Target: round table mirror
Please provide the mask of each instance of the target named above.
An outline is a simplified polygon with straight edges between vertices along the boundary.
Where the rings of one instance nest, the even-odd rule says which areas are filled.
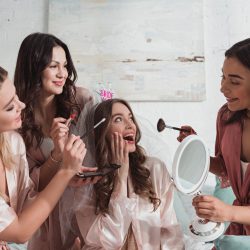
[[[173,180],[177,189],[184,194],[191,195],[199,195],[202,186],[206,180],[209,170],[210,161],[210,157],[208,149],[202,138],[196,135],[190,135],[183,140],[179,145],[174,156],[172,173],[173,175]],[[197,217],[198,218],[194,219],[189,227],[189,231],[192,237],[198,241],[207,242],[212,241],[219,237],[224,231],[224,223],[208,221]]]

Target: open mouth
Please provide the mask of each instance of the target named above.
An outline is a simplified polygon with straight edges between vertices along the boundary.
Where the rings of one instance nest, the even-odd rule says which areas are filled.
[[[127,135],[123,137],[123,139],[130,142],[134,142],[134,137],[131,135]]]

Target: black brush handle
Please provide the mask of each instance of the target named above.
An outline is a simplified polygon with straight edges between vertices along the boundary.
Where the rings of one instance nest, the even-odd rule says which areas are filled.
[[[185,132],[190,133],[191,131],[191,129],[185,129],[176,127],[172,127],[172,129],[177,130],[183,132]]]

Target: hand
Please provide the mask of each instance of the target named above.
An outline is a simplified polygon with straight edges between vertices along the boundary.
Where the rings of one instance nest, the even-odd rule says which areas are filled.
[[[5,241],[0,240],[0,250],[10,250],[10,249],[7,242]]]
[[[76,176],[74,176],[71,181],[70,180],[69,186],[74,187],[80,187],[84,185],[90,184],[94,184],[98,182],[102,177],[101,176],[97,176],[90,178],[80,178]],[[82,167],[80,172],[93,172],[97,171],[97,170],[96,166],[95,168],[91,167]]]
[[[195,135],[197,134],[194,129],[190,126],[186,125],[182,126],[181,125],[181,129],[185,129],[190,131],[188,132],[184,131],[180,131],[179,136],[177,138],[178,141],[181,142],[182,142],[183,139],[190,135],[195,134]]]
[[[62,156],[63,148],[64,150],[65,143],[68,137],[69,128],[68,127],[66,124],[67,119],[60,117],[56,117],[58,118],[54,118],[52,124],[50,132],[50,136],[52,139],[54,144],[54,148],[52,154],[53,154],[53,158],[59,161],[61,160]]]
[[[129,166],[129,156],[128,145],[127,141],[123,139],[122,135],[116,132],[112,135],[111,146],[112,158],[112,160],[113,161],[111,162],[122,166],[118,169],[118,174],[119,178],[120,178],[127,181]]]
[[[87,151],[83,142],[80,138],[79,136],[74,136],[76,135],[71,134],[66,142],[63,153],[62,168],[71,170],[75,172],[75,174],[80,171],[81,171],[82,165],[82,163]]]
[[[69,249],[72,250],[81,250],[81,242],[79,237],[78,236],[75,240],[73,246]]]
[[[193,200],[192,204],[194,207],[196,211],[197,216],[201,218],[208,219],[212,221],[219,222],[231,221],[230,220],[231,216],[231,210],[232,206],[225,203],[213,196],[207,195],[202,195],[200,196],[196,196]]]

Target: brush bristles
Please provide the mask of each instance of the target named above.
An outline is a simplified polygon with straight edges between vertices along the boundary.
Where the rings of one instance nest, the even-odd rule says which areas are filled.
[[[160,132],[164,130],[166,126],[164,120],[161,118],[158,120],[157,127],[158,132]]]

